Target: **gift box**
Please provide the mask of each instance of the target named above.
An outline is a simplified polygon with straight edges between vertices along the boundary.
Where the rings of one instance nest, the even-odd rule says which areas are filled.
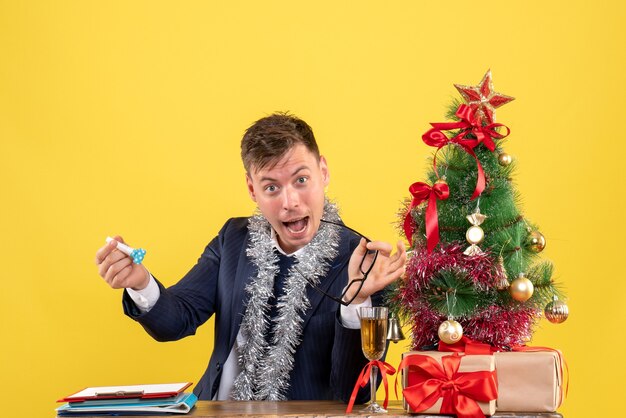
[[[411,351],[403,354],[400,368],[402,368],[403,402],[405,410],[411,413],[418,413],[452,414],[462,417],[477,417],[494,414],[496,410],[497,384],[494,355],[467,355],[434,351]]]
[[[560,352],[553,350],[541,351],[504,352],[498,352],[494,354],[498,383],[498,398],[496,402],[497,411],[516,412],[555,412],[563,400],[563,361]]]

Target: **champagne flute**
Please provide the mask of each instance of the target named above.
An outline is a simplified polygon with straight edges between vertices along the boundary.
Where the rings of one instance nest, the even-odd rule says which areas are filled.
[[[361,307],[359,313],[361,325],[361,342],[363,353],[368,360],[379,360],[384,354],[386,347],[388,309],[385,307]],[[370,379],[371,403],[362,411],[370,413],[386,413],[387,411],[376,402],[376,391],[377,387],[376,382],[378,366],[371,366]]]

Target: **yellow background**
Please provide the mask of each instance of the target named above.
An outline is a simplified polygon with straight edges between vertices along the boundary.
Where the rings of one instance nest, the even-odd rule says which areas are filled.
[[[148,249],[146,264],[165,284],[173,284],[191,267],[202,250],[229,216],[249,215],[255,209],[246,192],[238,148],[242,131],[253,121],[276,110],[290,110],[311,123],[331,169],[330,195],[338,199],[346,222],[372,237],[394,242],[398,237],[392,223],[411,182],[424,180],[430,149],[419,139],[431,121],[443,121],[446,106],[457,94],[452,83],[476,85],[489,67],[493,70],[495,90],[518,98],[498,111],[498,119],[513,130],[505,148],[519,162],[515,178],[527,217],[540,225],[549,243],[544,255],[555,263],[557,276],[569,294],[570,319],[559,327],[542,320],[533,343],[562,348],[572,371],[569,397],[560,411],[570,418],[620,413],[626,367],[621,355],[625,341],[623,249],[624,221],[624,111],[626,11],[622,1],[543,1],[469,2],[305,2],[7,1],[0,2],[0,264],[1,384],[3,403],[30,396],[31,416],[52,416],[56,398],[90,385],[199,381],[212,348],[212,324],[205,324],[195,337],[173,343],[156,343],[121,312],[120,291],[112,291],[99,277],[92,259],[107,235],[120,233],[132,245]],[[393,346],[388,359],[396,365],[404,346]]]

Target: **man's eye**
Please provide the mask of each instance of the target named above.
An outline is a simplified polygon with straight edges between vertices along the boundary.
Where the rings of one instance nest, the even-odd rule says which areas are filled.
[[[276,186],[272,185],[268,185],[270,186],[266,186],[265,190],[269,192],[273,192],[276,191]]]
[[[307,182],[309,180],[305,177],[301,177],[297,179],[297,182],[302,184]]]

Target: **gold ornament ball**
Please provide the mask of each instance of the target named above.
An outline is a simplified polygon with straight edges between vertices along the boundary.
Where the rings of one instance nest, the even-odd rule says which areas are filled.
[[[536,231],[531,231],[528,237],[528,246],[533,252],[538,253],[542,251],[546,246],[546,240],[544,236],[540,232],[535,230]]]
[[[474,245],[478,244],[482,242],[484,238],[484,232],[480,226],[474,225],[469,228],[466,232],[466,239],[470,244],[474,244]]]
[[[508,154],[503,152],[498,155],[498,161],[501,166],[506,166],[510,165],[512,161],[512,157]]]
[[[439,326],[438,331],[438,335],[441,341],[447,344],[453,344],[457,342],[462,338],[463,334],[463,330],[461,324],[454,320],[446,320]]]
[[[547,304],[544,310],[545,317],[552,323],[557,324],[564,322],[568,318],[569,312],[568,306],[563,302],[557,299]]]
[[[510,285],[509,291],[511,295],[516,301],[523,302],[527,301],[532,296],[534,289],[532,282],[521,274],[520,276],[514,280]]]

